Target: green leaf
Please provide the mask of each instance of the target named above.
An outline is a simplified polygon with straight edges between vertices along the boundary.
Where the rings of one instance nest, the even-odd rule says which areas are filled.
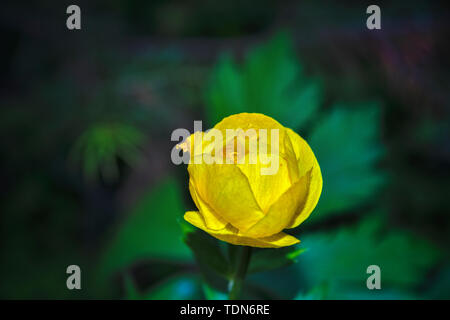
[[[290,246],[288,247],[272,249],[265,249],[253,250],[249,267],[248,272],[251,273],[262,272],[271,270],[290,265],[297,262],[297,257],[306,251],[306,248],[301,248],[294,246]]]
[[[208,104],[210,107],[206,109],[208,119],[211,125],[215,124],[223,118],[231,114],[243,112],[245,108],[243,96],[243,88],[240,74],[229,55],[223,55],[219,60],[213,71],[211,78],[211,82],[206,94]]]
[[[316,111],[321,101],[321,92],[319,82],[314,79],[308,79],[303,75],[301,66],[295,55],[295,51],[289,37],[284,34],[278,34],[266,44],[261,45],[249,52],[242,67],[238,68],[228,55],[222,57],[212,72],[211,81],[206,91],[207,115],[211,126],[229,115],[242,112],[256,112],[265,114],[274,118],[284,125],[295,129],[300,127],[310,120]]]
[[[322,94],[320,85],[318,81],[314,80],[315,81],[306,82],[301,90],[293,92],[291,96],[287,98],[287,102],[285,103],[285,107],[280,109],[278,118],[284,126],[295,129],[300,128],[312,118],[313,118],[319,106],[321,100]]]
[[[336,106],[332,112],[323,116],[322,120],[315,126],[308,140],[319,162],[323,177],[323,191],[317,207],[311,216],[311,220],[319,220],[359,205],[372,197],[377,190],[383,185],[386,179],[382,171],[375,167],[382,156],[384,150],[380,141],[380,124],[379,109],[375,104],[358,105],[353,109],[346,109],[341,106]]]
[[[229,264],[218,243],[215,239],[208,235],[204,232],[200,230],[188,230],[184,235],[184,241],[189,247],[192,251],[198,263],[205,266],[208,266],[219,274],[225,277],[229,277],[230,271]]]
[[[334,284],[337,294],[342,294],[342,287],[351,285],[356,290],[366,291],[366,281],[369,276],[366,272],[368,265],[378,265],[381,270],[381,285],[383,289],[409,289],[421,283],[429,270],[439,260],[440,252],[436,247],[424,239],[405,231],[386,231],[383,227],[380,216],[367,217],[356,226],[344,228],[332,233],[316,233],[302,236],[302,242],[310,249],[302,257],[296,266],[307,281],[310,286],[326,283]]]
[[[104,256],[102,257],[100,269],[103,275],[108,276],[115,272],[141,260],[148,259],[160,259],[176,261],[181,260],[190,260],[191,256],[189,250],[182,241],[182,231],[177,221],[185,211],[181,201],[182,197],[178,184],[173,178],[168,178],[142,197],[142,198],[121,224],[117,226],[117,230],[111,242],[107,247]]]

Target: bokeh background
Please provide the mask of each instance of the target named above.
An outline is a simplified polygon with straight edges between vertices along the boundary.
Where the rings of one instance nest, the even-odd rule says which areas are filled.
[[[185,211],[195,209],[189,195],[186,167],[172,165],[169,154],[176,143],[169,139],[174,128],[193,130],[193,120],[203,120],[204,126],[211,127],[225,115],[240,112],[261,112],[296,130],[310,143],[321,165],[324,181],[323,195],[312,217],[292,232],[301,239],[300,248],[308,249],[287,267],[264,270],[270,255],[256,251],[265,259],[256,261],[246,282],[244,298],[267,299],[450,299],[449,226],[450,192],[449,61],[450,17],[444,1],[380,1],[382,30],[366,30],[367,4],[363,1],[175,1],[113,0],[109,1],[3,1],[0,7],[0,28],[2,36],[0,67],[1,196],[0,217],[0,298],[24,298],[215,299],[224,297],[224,292],[187,246],[181,217]],[[66,7],[72,3],[81,6],[82,30],[69,32],[66,27]],[[66,266],[78,264],[82,271],[82,290],[66,289]],[[366,268],[373,264],[381,266],[381,290],[366,289]],[[223,246],[208,237],[203,243]]]

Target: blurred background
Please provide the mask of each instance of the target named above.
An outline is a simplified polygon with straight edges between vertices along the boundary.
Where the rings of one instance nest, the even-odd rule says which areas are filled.
[[[311,144],[323,171],[324,190],[313,216],[292,232],[301,239],[300,248],[307,249],[289,266],[264,271],[256,262],[246,282],[244,298],[265,299],[450,299],[450,216],[449,37],[449,14],[444,1],[380,1],[382,30],[366,29],[366,1],[185,1],[3,1],[0,7],[0,28],[2,36],[0,67],[1,194],[0,219],[0,299],[95,299],[217,299],[225,297],[220,285],[187,246],[182,217],[185,211],[196,208],[189,196],[187,166],[171,164],[170,153],[177,142],[170,141],[171,132],[179,127],[193,131],[193,120],[203,120],[205,130],[227,115],[240,112],[262,112],[295,130]],[[74,3],[81,7],[81,30],[66,29],[66,7]],[[66,289],[66,267],[73,264],[80,266],[82,290]],[[381,268],[381,290],[366,289],[366,268],[373,263]],[[204,243],[222,245],[208,236]]]

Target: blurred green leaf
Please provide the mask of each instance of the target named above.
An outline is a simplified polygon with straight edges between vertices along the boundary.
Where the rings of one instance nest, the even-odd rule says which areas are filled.
[[[105,181],[110,182],[117,180],[119,174],[118,161],[119,159],[131,166],[135,165],[141,154],[140,147],[144,140],[144,136],[142,132],[136,128],[130,125],[118,123],[102,123],[94,125],[88,129],[79,137],[71,151],[70,160],[74,163],[81,163],[84,174],[88,179],[93,180],[100,175]]]
[[[227,293],[219,291],[214,288],[210,286],[206,283],[203,283],[202,287],[205,295],[206,299],[211,300],[228,300],[228,296]]]
[[[323,177],[323,191],[317,207],[311,217],[312,220],[319,220],[330,215],[337,214],[344,210],[350,209],[373,197],[374,193],[382,186],[386,179],[383,173],[375,167],[383,154],[384,150],[380,140],[380,123],[379,108],[373,104],[363,104],[351,109],[346,109],[338,104],[330,113],[324,115],[321,121],[314,127],[308,140],[319,162]]]
[[[295,92],[289,97],[285,107],[279,110],[279,119],[284,126],[295,129],[300,128],[309,120],[314,116],[319,106],[322,96],[321,88],[318,81],[312,81],[304,84],[302,90]]]
[[[202,289],[200,285],[200,280],[197,276],[189,274],[183,274],[168,279],[156,285],[147,292],[143,297],[144,299],[149,300],[184,300],[199,299],[203,298]]]
[[[207,117],[211,125],[216,123],[228,115],[241,112],[245,109],[241,76],[234,64],[232,60],[228,55],[223,55],[213,70],[211,83],[207,91],[207,100],[208,108],[206,109]]]
[[[249,52],[241,69],[238,69],[228,55],[222,56],[214,69],[209,86],[206,93],[208,121],[213,125],[229,115],[242,112],[256,112],[265,114],[274,118],[284,125],[295,129],[300,127],[312,117],[320,104],[321,94],[319,82],[314,79],[306,79],[302,72],[302,68],[295,55],[295,51],[289,37],[284,34],[279,34],[267,43]]]
[[[224,277],[228,277],[230,273],[229,263],[220,248],[217,241],[208,235],[204,232],[197,229],[198,230],[190,230],[184,233],[184,241],[189,247],[192,251],[198,263],[202,264],[211,268],[218,273]]]
[[[125,299],[130,300],[185,300],[198,299],[202,298],[202,292],[200,286],[200,280],[195,274],[180,274],[164,279],[152,287],[145,293],[140,293],[137,288],[132,278],[129,274],[125,274],[124,281]],[[209,289],[209,294],[213,294],[214,290]],[[218,295],[212,299],[217,300]]]
[[[306,293],[300,292],[295,298],[294,296],[294,300],[326,300],[329,294],[329,289],[328,285],[324,284],[323,284],[315,287],[314,287]]]
[[[302,274],[300,273],[296,263],[282,268],[273,269],[266,272],[251,273],[247,275],[245,281],[244,294],[244,298],[253,299],[291,299],[296,296],[300,288],[304,288],[302,281]],[[306,253],[299,259],[300,262]]]
[[[288,247],[272,249],[267,249],[253,250],[249,267],[248,272],[251,273],[262,272],[271,270],[286,266],[297,262],[297,257],[307,250],[305,248],[301,248],[294,246],[290,246]]]
[[[124,277],[124,283],[125,295],[125,299],[130,300],[136,300],[141,298],[141,296],[136,287],[131,275],[129,274],[125,274]]]
[[[342,287],[352,285],[355,290],[367,290],[366,281],[369,276],[366,272],[368,265],[378,265],[381,270],[381,286],[383,290],[408,289],[420,284],[430,269],[439,259],[440,253],[436,247],[424,239],[405,231],[396,230],[388,232],[384,230],[379,216],[367,217],[356,226],[343,228],[335,232],[329,233],[322,232],[303,236],[302,241],[310,249],[302,257],[297,265],[301,273],[311,286],[323,283],[328,283],[336,285],[336,291],[342,295]]]
[[[177,182],[172,178],[167,178],[144,196],[126,218],[124,222],[118,226],[117,232],[110,243],[107,247],[101,262],[101,269],[103,274],[107,276],[140,260],[149,259],[188,260],[191,258],[189,250],[184,244],[182,240],[182,231],[177,221],[184,212],[181,193]]]

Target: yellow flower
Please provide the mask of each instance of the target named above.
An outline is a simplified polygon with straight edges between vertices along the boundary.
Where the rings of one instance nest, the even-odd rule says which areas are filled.
[[[188,145],[191,155],[188,167],[190,193],[199,211],[187,211],[183,219],[219,239],[233,244],[257,247],[281,247],[293,245],[300,241],[296,238],[283,232],[283,229],[294,228],[308,218],[318,202],[322,188],[322,178],[319,165],[310,147],[300,136],[290,129],[284,127],[273,119],[262,114],[241,113],[227,117],[217,124],[212,131],[193,134],[179,147],[185,150]],[[206,162],[206,156],[215,157],[219,151],[223,157],[223,162]],[[267,161],[267,156],[273,156],[273,162],[278,161],[278,167],[271,171],[267,170],[272,164]],[[237,135],[229,137],[226,129],[243,129]],[[210,139],[214,132],[223,133],[223,139]],[[251,150],[251,142],[257,142],[259,154]],[[278,141],[274,137],[275,132],[278,136]],[[260,150],[267,150],[266,155]],[[264,131],[268,132],[265,139]]]

